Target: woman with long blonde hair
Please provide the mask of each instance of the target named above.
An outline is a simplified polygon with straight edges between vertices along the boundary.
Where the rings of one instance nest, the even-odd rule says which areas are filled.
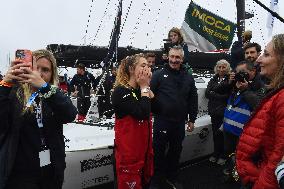
[[[46,50],[38,50],[33,52],[33,62],[13,61],[9,69],[0,83],[0,118],[1,122],[0,129],[0,189],[61,189],[63,184],[65,164],[65,149],[63,131],[63,124],[74,120],[77,112],[70,99],[61,92],[57,87],[58,79],[56,61],[52,54]]]
[[[118,189],[132,188],[141,189],[148,184],[153,173],[153,160],[152,137],[152,123],[150,119],[151,105],[150,99],[154,97],[149,86],[151,77],[152,75],[151,70],[147,65],[147,61],[142,54],[139,54],[127,57],[121,61],[117,74],[114,91],[112,97],[112,101],[115,112],[115,146],[116,174]]]

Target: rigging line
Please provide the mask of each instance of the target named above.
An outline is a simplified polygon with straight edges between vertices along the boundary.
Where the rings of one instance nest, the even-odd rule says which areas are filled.
[[[122,25],[118,38],[119,39],[122,33],[126,22],[128,17],[128,15],[130,11],[133,1],[134,0],[131,0],[130,3],[130,5],[128,6],[124,21],[124,23]]]
[[[149,35],[149,33],[147,29],[146,35],[146,39],[147,39],[147,38]],[[148,27],[147,25],[147,28],[149,28],[150,22],[149,20],[147,22]],[[148,8],[148,14],[152,11],[150,10],[152,9]],[[148,49],[147,43],[146,42],[145,49]],[[151,17],[149,16],[148,16],[148,19]],[[146,40],[145,40],[145,41],[146,41]]]
[[[84,40],[84,46],[86,43],[86,38],[88,34],[88,30],[90,22],[91,16],[92,11],[94,2],[96,0],[91,0],[90,8],[88,18],[86,27],[85,31],[85,35],[84,36],[81,40],[85,39]]]
[[[101,28],[101,26],[103,22],[103,18],[105,17],[108,10],[109,6],[111,0],[108,0],[108,2],[103,15],[100,21],[100,23],[96,32],[94,38],[90,43],[91,46],[95,41],[99,32]]]
[[[172,15],[173,10],[175,6],[175,0],[172,0],[172,8],[169,9],[169,13],[167,17],[167,23],[170,23],[170,15]],[[162,36],[163,34],[163,39],[166,38],[168,38],[167,33],[167,28],[168,30],[166,23],[164,27],[163,33]],[[164,43],[164,42],[161,40],[160,45],[162,48]]]
[[[284,19],[277,13],[271,10],[263,4],[258,0],[252,0],[259,5],[264,9],[270,13],[271,15],[279,20],[283,23],[284,23]]]
[[[263,44],[265,44],[264,34],[263,31],[263,27],[262,29],[263,24],[260,24],[260,21],[258,17],[259,14],[256,12],[255,15],[256,17],[255,18],[258,24],[257,24],[259,28],[260,34],[261,35]]]
[[[176,1],[173,1],[175,9],[174,7],[173,11],[174,9],[173,15],[175,16],[177,14],[176,9],[177,5],[178,6]],[[176,25],[175,22],[176,20],[173,16],[173,19],[171,21],[171,27],[174,27]]]
[[[248,3],[244,6],[248,7],[248,11],[245,11],[253,14],[254,14],[255,11],[251,8],[251,3],[253,2],[250,2]],[[253,18],[251,18],[246,20],[248,20],[248,24],[251,28]],[[253,0],[251,0],[251,1],[252,1]],[[246,22],[247,24],[247,21]]]
[[[137,21],[134,26],[133,31],[131,34],[130,41],[130,46],[132,46],[134,41],[134,36],[135,36],[138,29],[138,25],[140,24],[141,20],[141,19],[143,16],[145,12],[147,6],[145,1],[143,4],[144,6],[141,11],[138,17]]]
[[[154,35],[158,20],[159,16],[160,16],[161,8],[161,7],[158,9],[157,14],[156,19],[155,19],[153,28],[151,37],[150,38],[149,46],[153,45],[152,44],[153,39],[153,35]],[[163,1],[161,1],[160,4],[160,6],[164,5],[163,4]]]

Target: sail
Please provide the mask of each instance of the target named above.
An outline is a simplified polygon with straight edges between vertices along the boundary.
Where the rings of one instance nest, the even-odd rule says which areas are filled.
[[[236,24],[221,17],[207,10],[192,2],[191,2],[185,14],[185,18],[181,28],[185,39],[185,41],[188,45],[190,51],[199,51],[203,52],[214,51],[222,49],[229,49],[231,45],[234,35],[236,27]]]

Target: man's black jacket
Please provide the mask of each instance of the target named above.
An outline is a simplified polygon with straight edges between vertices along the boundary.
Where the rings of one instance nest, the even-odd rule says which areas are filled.
[[[195,122],[198,111],[198,100],[197,91],[193,77],[182,67],[179,71],[172,69],[167,63],[164,68],[155,72],[154,73],[151,82],[151,89],[155,96],[152,102],[152,111],[156,117],[171,121],[175,121],[190,120],[191,122]]]
[[[90,73],[86,71],[85,71],[84,75],[75,74],[70,83],[71,91],[74,91],[74,87],[77,87],[77,91],[79,91],[78,93],[78,97],[89,97],[90,95],[90,91],[92,86],[94,90],[98,83],[98,80]]]

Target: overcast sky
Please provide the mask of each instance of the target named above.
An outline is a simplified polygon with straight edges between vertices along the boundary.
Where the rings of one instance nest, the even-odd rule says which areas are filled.
[[[114,17],[116,14],[116,5],[119,0],[77,0],[50,0],[46,1],[40,0],[11,0],[9,1],[3,1],[0,7],[0,21],[1,25],[0,40],[0,71],[5,72],[8,66],[8,57],[14,58],[14,53],[16,49],[22,48],[34,50],[44,48],[49,44],[92,44],[96,45],[107,46],[109,42],[110,33],[113,26]],[[167,31],[174,26],[180,27],[184,18],[185,11],[191,0],[133,0],[130,8],[130,0],[123,0],[123,27],[119,45],[124,46],[130,45],[140,48],[156,49],[162,46],[162,39],[166,38]],[[255,12],[255,18],[246,21],[246,29],[251,29],[253,32],[253,40],[259,43],[263,46],[268,41],[266,25],[267,13],[258,5],[251,0],[246,0],[246,10],[249,12]],[[193,0],[198,4],[207,9],[231,21],[236,22],[236,15],[235,0]],[[284,32],[284,24],[276,20],[273,34]],[[279,12],[283,18],[284,6],[284,2],[279,0]],[[271,0],[261,0],[265,5],[269,6]],[[129,12],[125,23],[126,14],[129,7]],[[96,40],[93,39],[97,33]],[[88,19],[90,21],[87,28]],[[101,30],[98,31],[99,25]]]

